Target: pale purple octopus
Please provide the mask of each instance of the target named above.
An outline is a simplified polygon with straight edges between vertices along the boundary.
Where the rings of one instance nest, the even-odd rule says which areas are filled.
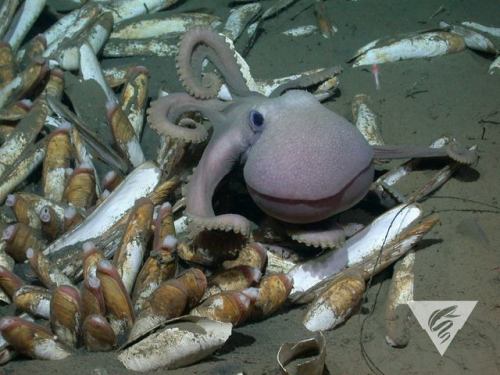
[[[306,91],[290,90],[277,97],[284,89],[279,87],[271,98],[250,91],[236,61],[233,50],[222,36],[209,29],[196,28],[187,32],[181,40],[177,61],[179,77],[188,93],[172,94],[154,101],[149,111],[149,120],[152,127],[161,134],[179,138],[188,142],[201,142],[207,138],[208,133],[204,126],[191,120],[183,120],[180,125],[174,124],[183,113],[195,111],[207,117],[215,130],[186,189],[186,211],[198,229],[232,231],[248,236],[251,223],[244,217],[234,214],[215,215],[212,204],[215,189],[224,176],[239,162],[244,163],[244,177],[249,193],[255,202],[265,213],[283,222],[299,224],[314,223],[328,218],[353,206],[367,194],[374,177],[373,161],[378,158],[382,159],[416,157],[448,156],[465,163],[472,163],[476,157],[455,144],[442,149],[432,149],[425,147],[391,146],[371,147],[358,130],[347,120],[323,106],[314,96]],[[202,64],[205,57],[220,71],[234,99],[228,102],[214,99],[221,85],[209,75],[202,75]],[[320,243],[332,247],[339,239],[338,230],[321,231]],[[296,81],[297,88],[302,82]]]

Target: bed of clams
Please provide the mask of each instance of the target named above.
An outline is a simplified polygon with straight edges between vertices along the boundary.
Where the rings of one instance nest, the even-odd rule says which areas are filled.
[[[145,159],[140,143],[148,100],[148,71],[142,66],[103,70],[96,55],[113,56],[148,54],[155,45],[157,54],[175,55],[175,42],[186,27],[199,24],[219,27],[222,22],[211,15],[172,15],[178,28],[168,37],[133,38],[128,31],[145,27],[141,17],[147,10],[152,14],[173,5],[177,1],[107,1],[71,2],[75,9],[62,14],[52,9],[58,20],[41,34],[31,38],[26,37],[47,4],[43,1],[4,1],[0,8],[0,107],[0,216],[0,299],[15,306],[16,315],[1,318],[0,363],[5,363],[17,355],[40,359],[64,359],[81,346],[90,351],[119,351],[119,359],[130,369],[145,371],[162,366],[173,368],[200,361],[225,343],[233,328],[248,321],[264,319],[288,303],[312,302],[303,323],[312,331],[332,329],[345,320],[360,301],[365,290],[365,280],[406,254],[399,279],[396,273],[388,310],[388,341],[403,347],[405,338],[398,333],[396,307],[406,302],[402,297],[411,285],[412,253],[408,251],[437,221],[432,215],[421,221],[422,209],[415,203],[440,185],[459,167],[449,163],[421,188],[404,197],[393,185],[417,166],[418,160],[409,161],[377,179],[372,189],[389,210],[334,251],[296,266],[297,255],[275,243],[285,241],[270,228],[260,228],[250,239],[237,246],[225,243],[225,233],[219,233],[219,240],[229,251],[202,247],[187,234],[180,189],[189,171],[182,166],[183,159],[193,157],[184,143],[162,136],[155,161]],[[226,22],[224,30],[233,40],[252,22],[261,21],[290,4],[281,0],[263,13],[258,3],[235,8],[231,22]],[[99,111],[106,111],[108,127],[97,132],[86,124],[84,118],[96,108],[86,108],[82,98],[90,87],[100,88],[105,98]],[[357,127],[373,142],[382,142],[365,97],[361,95],[352,104]],[[336,77],[326,80],[328,90],[335,91]],[[166,10],[155,22],[166,22],[170,16]],[[259,83],[265,89],[284,82]],[[448,140],[439,139],[436,148]]]

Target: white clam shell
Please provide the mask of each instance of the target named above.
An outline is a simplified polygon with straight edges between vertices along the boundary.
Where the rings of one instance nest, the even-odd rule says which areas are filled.
[[[224,344],[231,334],[232,325],[203,318],[186,316],[169,321],[131,344],[127,344],[124,350],[118,355],[118,359],[124,364],[127,369],[141,372],[150,371],[162,367],[169,369],[178,368],[195,363],[208,356]]]

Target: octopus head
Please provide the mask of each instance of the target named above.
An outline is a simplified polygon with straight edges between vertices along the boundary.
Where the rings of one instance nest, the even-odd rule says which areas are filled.
[[[344,118],[331,111],[318,102],[313,95],[302,91],[290,91],[279,97],[260,101],[247,110],[247,131],[252,135],[245,155],[244,177],[251,197],[264,212],[282,221],[294,223],[307,223],[319,221],[351,207],[364,197],[373,179],[373,150],[356,128]]]

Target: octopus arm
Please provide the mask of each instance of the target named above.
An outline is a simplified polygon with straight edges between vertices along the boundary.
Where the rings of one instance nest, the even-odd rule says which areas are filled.
[[[197,143],[204,141],[208,134],[206,128],[201,124],[193,120],[188,120],[184,119],[183,123],[189,127],[178,125],[175,123],[185,112],[199,112],[210,119],[212,123],[217,123],[220,119],[220,113],[227,104],[217,100],[199,100],[185,93],[179,93],[168,95],[160,98],[153,102],[148,110],[148,121],[153,129],[161,135],[168,136],[188,142]]]
[[[196,231],[203,230],[216,230],[231,231],[245,235],[249,235],[250,229],[250,222],[245,218],[239,215],[231,214],[215,215],[212,204],[212,200],[216,187],[222,179],[232,168],[248,147],[243,136],[238,128],[234,127],[220,134],[215,133],[214,136],[208,145],[188,184],[186,192],[186,212],[191,219]]]

